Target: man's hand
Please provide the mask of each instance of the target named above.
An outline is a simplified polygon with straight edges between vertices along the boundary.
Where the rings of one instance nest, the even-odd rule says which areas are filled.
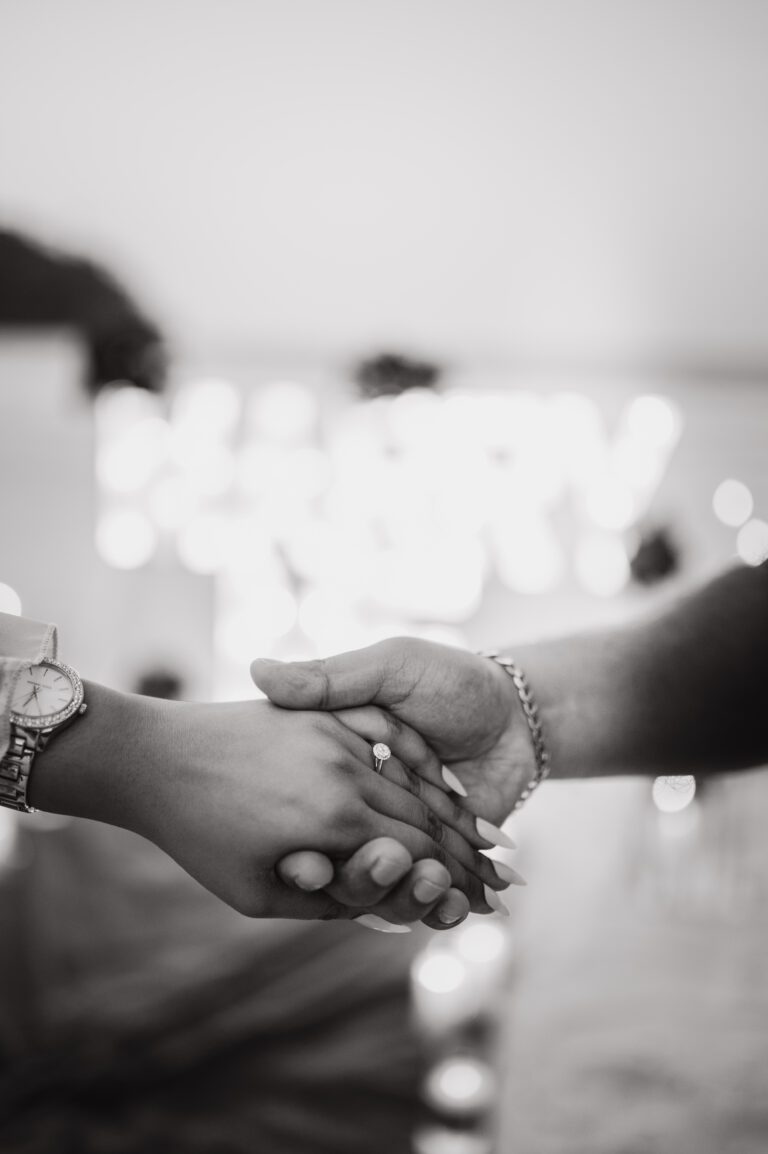
[[[399,720],[416,729],[443,762],[456,773],[469,794],[467,805],[480,816],[498,824],[508,815],[533,771],[533,757],[527,728],[511,678],[492,660],[439,644],[408,638],[394,638],[366,648],[322,660],[288,663],[254,660],[250,671],[257,686],[276,704],[286,708],[332,710],[343,723],[353,725],[359,708],[372,703],[390,712],[391,732],[379,739],[395,744]]]

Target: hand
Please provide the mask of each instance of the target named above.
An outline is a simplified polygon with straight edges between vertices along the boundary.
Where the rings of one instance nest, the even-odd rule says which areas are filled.
[[[380,838],[367,843],[345,862],[334,864],[330,859],[314,851],[302,851],[286,856],[277,864],[277,873],[285,884],[310,893],[322,889],[339,904],[366,911],[362,921],[367,927],[382,932],[408,932],[410,923],[421,921],[430,928],[440,930],[454,928],[465,920],[470,911],[469,899],[451,884],[451,877],[446,868],[433,858],[415,862],[406,849],[391,838]]]
[[[353,917],[360,912],[322,893],[300,893],[285,886],[275,871],[278,860],[291,853],[312,848],[335,861],[347,859],[366,842],[383,836],[400,842],[414,859],[435,858],[448,870],[452,883],[467,894],[475,911],[490,912],[494,891],[506,885],[490,861],[477,851],[482,844],[471,818],[437,788],[411,777],[395,756],[390,759],[388,777],[373,773],[371,745],[335,718],[323,714],[291,713],[264,702],[192,705],[117,694],[88,683],[89,712],[54,741],[35,763],[32,802],[41,808],[103,820],[135,830],[159,845],[205,886],[240,911],[254,916]]]
[[[333,710],[339,720],[351,725],[359,707],[373,703],[391,714],[390,731],[380,738],[395,748],[399,719],[418,731],[441,760],[456,773],[468,793],[468,803],[474,812],[497,824],[507,816],[532,774],[533,760],[528,731],[511,678],[492,660],[439,644],[408,638],[395,638],[359,650],[318,661],[283,663],[256,659],[250,668],[254,682],[273,702],[287,708]],[[426,768],[434,780],[434,769]]]

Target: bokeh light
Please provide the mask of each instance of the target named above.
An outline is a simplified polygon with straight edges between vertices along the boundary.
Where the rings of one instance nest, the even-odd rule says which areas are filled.
[[[425,1082],[425,1096],[432,1107],[449,1114],[460,1115],[475,1114],[487,1110],[493,1103],[496,1085],[494,1073],[486,1062],[471,1056],[451,1056],[438,1063],[429,1073]]]
[[[485,963],[495,960],[503,955],[508,946],[508,938],[506,930],[487,919],[466,922],[456,933],[456,948],[461,957],[470,963]]]
[[[173,419],[175,427],[189,440],[221,440],[229,437],[238,426],[241,410],[241,399],[239,389],[230,381],[216,378],[187,381],[176,393],[173,404]]]
[[[281,444],[295,444],[309,439],[314,433],[319,414],[317,398],[309,387],[293,381],[285,380],[272,382],[256,391],[249,407],[249,425],[261,438]]]
[[[416,960],[414,971],[414,978],[417,983],[432,993],[445,994],[454,992],[461,986],[467,974],[467,970],[461,959],[448,951],[434,950],[426,953]]]
[[[158,542],[157,531],[146,515],[133,508],[119,508],[105,511],[99,517],[96,528],[96,548],[103,560],[113,567],[120,569],[130,569],[139,568],[150,560],[154,553]]]
[[[722,523],[733,528],[743,525],[751,516],[754,505],[753,497],[748,487],[742,482],[733,478],[729,478],[720,483],[714,493],[712,503],[715,514]]]
[[[681,417],[678,409],[668,398],[649,394],[636,397],[630,403],[626,417],[626,426],[632,436],[644,444],[662,449],[667,448],[675,443],[679,437],[681,425]]]
[[[478,1133],[468,1133],[465,1129],[455,1130],[440,1126],[426,1126],[418,1129],[414,1136],[414,1154],[492,1154],[493,1148],[492,1139],[486,1135]]]
[[[737,551],[740,558],[748,565],[757,566],[768,558],[768,523],[759,519],[752,519],[742,526],[737,536]]]

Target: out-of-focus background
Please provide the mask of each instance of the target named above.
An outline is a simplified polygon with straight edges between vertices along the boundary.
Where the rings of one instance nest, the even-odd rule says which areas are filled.
[[[757,564],[768,552],[768,158],[768,9],[758,0],[653,3],[288,0],[133,0],[0,0],[0,609],[59,623],[62,655],[86,676],[124,689],[199,699],[249,697],[252,656],[315,656],[404,631],[477,648],[628,619],[731,563]],[[0,1030],[12,1150],[183,1150],[458,1154],[763,1154],[768,1144],[768,982],[765,978],[768,784],[758,773],[727,782],[549,784],[514,823],[530,888],[514,898],[510,926],[480,920],[451,935],[385,939],[354,927],[251,923],[222,908],[142,841],[83,823],[0,816]]]

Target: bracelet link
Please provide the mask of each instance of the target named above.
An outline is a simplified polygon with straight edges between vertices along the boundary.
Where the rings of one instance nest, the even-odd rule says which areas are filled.
[[[529,685],[525,674],[510,655],[502,655],[495,651],[483,651],[480,655],[496,661],[511,678],[517,692],[528,727],[534,752],[535,770],[534,774],[528,782],[514,805],[512,812],[516,812],[550,774],[550,756],[545,740],[538,706]]]

